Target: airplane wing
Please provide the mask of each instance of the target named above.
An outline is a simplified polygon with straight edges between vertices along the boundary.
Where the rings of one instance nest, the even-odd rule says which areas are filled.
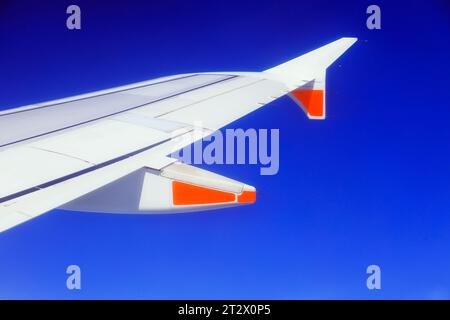
[[[342,38],[323,47],[263,72],[232,72],[196,73],[172,76],[58,100],[0,112],[0,232],[6,230],[56,208],[85,211],[130,213],[181,212],[205,210],[255,202],[255,187],[181,163],[167,156],[172,152],[200,139],[195,129],[200,126],[204,137],[287,93],[302,107],[311,119],[325,119],[325,69],[355,42],[356,38]]]

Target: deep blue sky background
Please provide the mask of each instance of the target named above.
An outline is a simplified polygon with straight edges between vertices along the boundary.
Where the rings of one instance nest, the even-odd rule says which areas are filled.
[[[264,299],[343,298],[450,298],[450,114],[449,97],[450,4],[443,0],[413,1],[375,1],[382,9],[382,30],[370,31],[365,27],[367,1],[234,1],[2,1],[0,7],[0,108],[5,109],[182,72],[242,70],[257,71],[265,69],[344,36],[357,36],[361,40],[329,69],[327,80],[328,120],[308,121],[300,109],[288,98],[283,98],[229,126],[235,128],[280,128],[280,172],[274,176],[260,176],[258,166],[207,166],[209,170],[252,184],[259,190],[256,205],[211,212],[161,216],[107,215],[54,211],[0,235],[0,298],[246,298]],[[65,8],[74,2],[82,9],[82,31],[67,31]],[[77,263],[82,269],[82,291],[66,290],[66,266]],[[366,266],[378,264],[382,271],[382,290],[374,292],[366,289]]]

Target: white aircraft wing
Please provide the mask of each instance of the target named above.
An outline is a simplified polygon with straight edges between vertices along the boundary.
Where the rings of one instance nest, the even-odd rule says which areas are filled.
[[[255,189],[249,185],[177,162],[166,155],[200,138],[194,129],[202,127],[203,137],[288,93],[302,107],[311,119],[325,118],[325,69],[355,42],[355,38],[343,38],[305,55],[263,72],[230,72],[189,74],[173,76],[5,111],[0,113],[0,231],[6,230],[55,208],[61,207],[70,210],[129,213],[177,212],[205,210],[255,202]]]

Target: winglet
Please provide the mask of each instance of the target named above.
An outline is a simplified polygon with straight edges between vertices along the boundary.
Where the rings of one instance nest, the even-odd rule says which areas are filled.
[[[310,119],[325,119],[326,115],[325,92],[325,87],[326,69],[348,49],[357,41],[357,38],[351,38],[345,37],[284,63],[264,71],[273,75],[288,85],[291,90],[290,97],[300,105]]]

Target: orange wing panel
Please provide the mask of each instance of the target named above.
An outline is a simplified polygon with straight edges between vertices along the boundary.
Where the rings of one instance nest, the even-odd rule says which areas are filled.
[[[208,188],[194,185],[178,181],[172,181],[173,193],[173,205],[197,205],[206,204],[221,203],[234,202],[236,199],[236,195],[232,193],[227,192]]]

